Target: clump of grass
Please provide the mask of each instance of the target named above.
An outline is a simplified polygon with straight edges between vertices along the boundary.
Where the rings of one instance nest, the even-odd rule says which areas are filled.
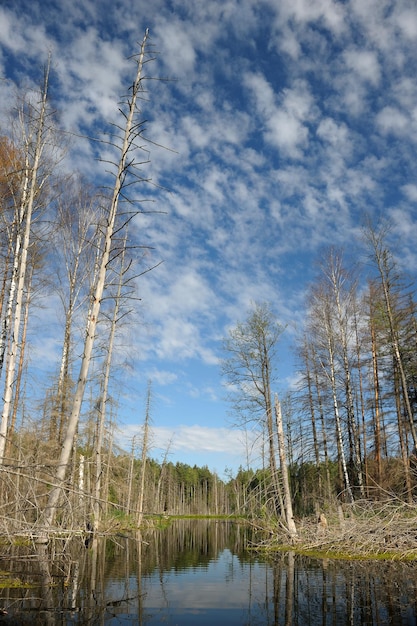
[[[26,589],[32,588],[35,586],[23,581],[17,577],[14,577],[12,573],[8,572],[0,571],[0,589],[9,589],[13,588]]]
[[[298,536],[290,545],[285,531],[277,526],[270,530],[270,536],[257,547],[268,552],[290,550],[307,555],[323,558],[333,558],[353,560],[359,559],[417,561],[417,507],[399,503],[379,503],[364,501],[345,506],[343,516],[332,511],[326,511],[327,524],[325,528],[319,524],[317,517],[304,518],[297,523]]]

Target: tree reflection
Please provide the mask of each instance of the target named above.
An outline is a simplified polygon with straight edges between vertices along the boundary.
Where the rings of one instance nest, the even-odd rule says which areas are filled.
[[[20,580],[21,586],[0,587],[0,606],[9,612],[4,618],[5,623],[50,626],[95,624],[104,626],[116,620],[125,624],[196,623],[203,626],[224,623],[233,626],[276,625],[323,626],[327,625],[392,624],[407,625],[416,621],[417,582],[414,575],[415,564],[362,561],[350,562],[307,558],[292,552],[281,552],[267,558],[248,550],[252,542],[251,529],[227,521],[179,520],[164,530],[151,530],[132,536],[95,537],[87,549],[82,537],[36,545],[34,550],[29,546],[10,546],[0,559],[0,571],[9,572],[12,581]]]

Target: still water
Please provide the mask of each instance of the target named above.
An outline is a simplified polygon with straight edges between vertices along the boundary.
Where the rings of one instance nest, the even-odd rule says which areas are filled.
[[[0,560],[0,608],[8,612],[0,618],[0,624],[56,626],[61,625],[148,625],[189,626],[322,625],[386,624],[417,625],[417,564],[409,564],[356,561],[352,562],[312,559],[289,553],[278,554],[274,559],[266,559],[247,549],[254,540],[251,530],[228,521],[178,520],[166,529],[149,531],[136,538],[121,535],[102,539],[86,548],[82,539],[57,542],[46,549],[3,548]]]

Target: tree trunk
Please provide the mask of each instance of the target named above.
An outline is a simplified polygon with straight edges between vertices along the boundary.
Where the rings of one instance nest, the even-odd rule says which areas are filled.
[[[394,372],[393,372],[395,395],[397,419],[400,449],[401,457],[404,469],[405,483],[406,487],[407,499],[408,504],[412,505],[413,503],[412,483],[411,479],[410,462],[407,450],[407,435],[405,425],[403,419],[401,402],[400,400],[401,396],[399,392],[399,378],[395,360],[394,363]]]
[[[408,393],[408,387],[400,347],[392,300],[392,289],[395,282],[395,276],[393,276],[394,264],[388,249],[385,245],[385,232],[377,233],[369,226],[365,234],[373,249],[373,254],[380,277],[389,329],[392,352],[397,364],[400,383],[402,391],[404,405],[414,446],[417,448],[417,434],[415,426],[413,413]]]
[[[328,324],[326,324],[328,336],[327,338],[328,342],[328,346],[329,366],[330,370],[328,374],[330,380],[331,386],[333,405],[336,428],[336,432],[337,440],[345,487],[349,502],[353,502],[354,501],[350,483],[344,450],[342,429],[339,411],[339,406],[337,396],[336,380],[334,358],[334,353],[332,343],[331,332]]]
[[[382,470],[381,445],[381,432],[380,409],[380,398],[379,381],[378,364],[376,338],[374,322],[371,314],[370,322],[371,338],[372,362],[373,387],[374,403],[374,451],[377,470],[377,483],[379,488],[381,484]]]
[[[123,251],[121,257],[121,261],[119,279],[112,318],[106,358],[104,375],[102,385],[98,419],[97,422],[95,446],[95,477],[94,500],[94,516],[93,529],[95,533],[98,529],[100,518],[102,490],[102,451],[105,425],[107,400],[113,350],[117,324],[119,315],[120,302],[123,282],[124,268],[124,262],[126,246],[126,238],[125,236]]]
[[[24,366],[24,359],[30,306],[30,295],[33,272],[33,268],[32,266],[28,281],[23,318],[23,325],[20,346],[19,357],[14,396],[13,409],[11,417],[10,425],[8,429],[6,451],[6,458],[11,456],[12,443],[19,405],[21,385]]]
[[[148,385],[147,395],[146,412],[143,432],[142,451],[141,459],[140,478],[138,503],[137,514],[137,525],[139,528],[143,520],[144,510],[143,511],[144,504],[145,480],[148,449],[149,435],[150,413],[151,387],[150,381]]]
[[[351,456],[361,496],[364,496],[363,479],[360,454],[360,445],[355,413],[349,359],[348,316],[352,313],[354,298],[354,288],[353,284],[348,290],[345,286],[346,278],[342,265],[342,261],[340,257],[332,251],[330,255],[324,271],[330,283],[337,315],[338,334],[340,345],[344,378],[348,430],[350,440]]]
[[[47,110],[47,101],[49,74],[49,62],[45,72],[40,111],[35,129],[36,135],[35,147],[32,164],[29,163],[30,136],[27,140],[27,152],[28,190],[27,195],[22,195],[25,202],[22,206],[21,213],[24,217],[24,229],[19,260],[19,270],[16,288],[14,317],[10,349],[7,367],[3,409],[0,427],[0,465],[4,463],[4,458],[9,418],[12,406],[13,392],[18,351],[24,291],[27,267],[27,260],[30,241],[31,225],[35,199],[35,194],[41,185],[38,180],[39,169],[43,150],[45,145],[45,126]]]
[[[104,247],[100,263],[97,282],[92,301],[91,313],[88,320],[84,345],[84,350],[71,413],[69,417],[67,428],[54,480],[55,484],[50,493],[43,517],[43,523],[47,531],[52,526],[55,519],[59,498],[63,489],[63,484],[68,467],[75,435],[78,425],[92,354],[96,330],[106,278],[119,201],[124,182],[130,165],[127,158],[138,132],[134,119],[138,95],[141,89],[142,72],[148,31],[147,30],[143,39],[137,64],[137,71],[128,102],[128,109],[123,140],[120,150],[121,154],[117,171],[104,239]]]
[[[292,503],[286,455],[286,448],[282,416],[280,403],[276,394],[275,396],[275,414],[277,427],[278,445],[284,496],[284,512],[287,529],[291,538],[295,538],[297,535],[297,531],[293,515]]]

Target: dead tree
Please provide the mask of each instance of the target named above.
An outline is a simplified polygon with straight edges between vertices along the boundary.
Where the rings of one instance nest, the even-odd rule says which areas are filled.
[[[40,179],[41,160],[46,144],[49,130],[46,125],[47,117],[47,105],[49,74],[49,61],[46,67],[43,85],[41,93],[41,101],[38,112],[33,104],[28,104],[29,110],[28,116],[29,120],[26,127],[25,113],[22,109],[21,124],[25,147],[25,162],[19,213],[20,224],[15,245],[13,276],[10,289],[9,302],[11,308],[14,302],[14,308],[9,351],[7,362],[3,408],[0,425],[0,465],[4,464],[4,458],[9,420],[13,404],[13,395],[21,329],[22,312],[26,279],[33,212],[36,198],[44,184],[46,178]]]
[[[106,277],[111,256],[113,236],[117,230],[116,226],[119,204],[123,196],[123,189],[128,183],[126,179],[136,164],[132,153],[136,147],[136,142],[141,134],[141,124],[135,119],[138,111],[137,102],[143,89],[143,71],[148,34],[147,30],[140,46],[140,50],[137,60],[137,71],[127,102],[127,111],[122,113],[125,119],[125,124],[121,144],[117,146],[120,156],[117,166],[114,185],[103,240],[103,247],[86,327],[83,354],[71,410],[54,479],[54,487],[51,489],[41,522],[46,532],[51,528],[54,522],[60,497],[63,491],[65,479],[70,461],[71,453],[78,424],[91,361],[102,299],[106,283]]]

